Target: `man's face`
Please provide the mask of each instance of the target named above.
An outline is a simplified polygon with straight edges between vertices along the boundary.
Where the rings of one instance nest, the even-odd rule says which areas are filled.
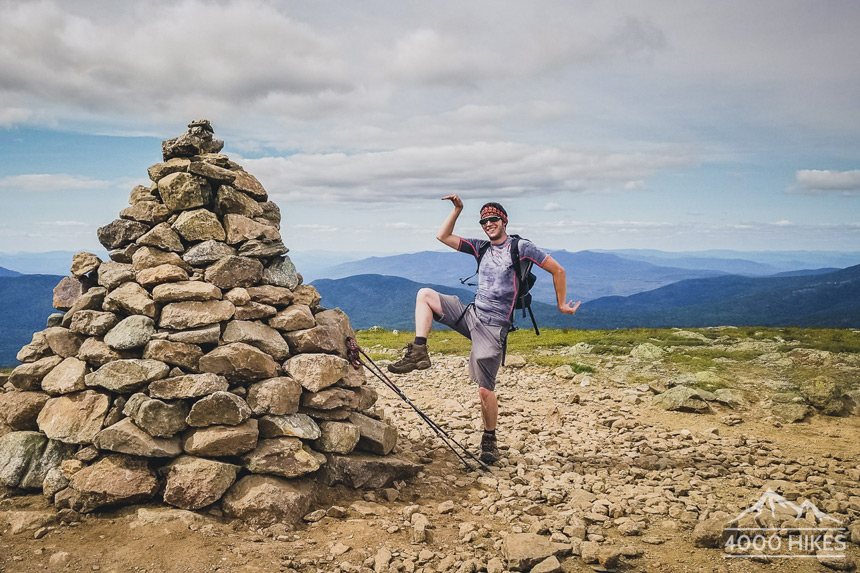
[[[506,225],[500,217],[496,216],[491,216],[481,220],[481,224],[484,231],[487,235],[491,242],[496,240],[504,236],[506,231]]]

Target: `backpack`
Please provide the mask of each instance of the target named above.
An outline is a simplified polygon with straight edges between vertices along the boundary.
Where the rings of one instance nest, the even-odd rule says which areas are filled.
[[[518,243],[523,238],[515,234],[510,234],[512,239],[510,252],[513,266],[517,280],[517,297],[513,308],[521,311],[524,318],[527,310],[531,319],[536,335],[541,335],[531,308],[532,298],[530,291],[538,278],[531,272],[534,264],[531,260],[524,262],[520,261]],[[478,250],[476,273],[467,279],[460,279],[461,283],[476,287],[477,283],[467,283],[467,281],[478,274],[481,260],[490,246],[489,241]],[[516,330],[512,323],[511,330]]]

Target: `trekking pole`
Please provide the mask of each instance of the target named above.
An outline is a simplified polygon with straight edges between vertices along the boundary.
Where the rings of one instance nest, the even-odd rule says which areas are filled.
[[[430,427],[441,441],[461,460],[469,471],[473,469],[466,459],[457,450],[455,446],[459,448],[470,458],[477,463],[482,470],[490,472],[490,468],[483,462],[477,458],[466,448],[455,440],[443,429],[425,413],[418,408],[403,392],[400,388],[395,385],[379,366],[358,345],[354,338],[347,337],[346,341],[349,361],[354,368],[359,369],[362,365],[375,376],[412,408]],[[362,361],[362,355],[366,360]]]

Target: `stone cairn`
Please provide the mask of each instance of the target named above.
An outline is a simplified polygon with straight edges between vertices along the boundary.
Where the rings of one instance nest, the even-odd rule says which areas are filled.
[[[341,482],[353,487],[384,487],[418,472],[420,466],[390,454],[398,437],[395,429],[373,412],[376,392],[346,359],[346,336],[354,336],[347,316],[340,309],[324,310],[318,291],[303,283],[280,236],[280,212],[258,180],[223,154],[208,120],[192,122],[187,133],[162,143],[163,161],[149,168],[150,187],[136,186],[120,218],[97,230],[99,240],[110,252],[109,262],[87,252],[74,255],[70,274],[55,287],[53,305],[59,310],[16,356],[22,363],[10,373],[0,406],[0,482],[11,488],[42,489],[58,508],[80,512],[160,498],[175,507],[194,511],[219,503],[224,514],[254,524],[297,521],[310,509],[321,489]]]

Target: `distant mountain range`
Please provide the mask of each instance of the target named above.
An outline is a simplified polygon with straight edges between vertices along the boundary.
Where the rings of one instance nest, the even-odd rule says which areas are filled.
[[[583,328],[662,327],[734,325],[820,327],[860,327],[860,264],[855,266],[825,274],[752,278],[732,275],[707,279],[688,280],[627,297],[609,297],[583,304]]]
[[[843,269],[821,268],[796,253],[770,253],[770,262],[752,262],[780,269],[780,258],[810,265],[806,268],[794,267],[766,277],[743,276],[712,268],[686,269],[626,258],[618,254],[583,251],[574,253],[561,250],[550,252],[568,271],[569,299],[585,301],[574,318],[557,312],[551,277],[538,269],[533,309],[541,327],[551,328],[603,329],[637,327],[684,327],[730,325],[825,327],[860,327],[860,264]],[[475,273],[474,259],[457,252],[431,252],[366,258],[358,261],[344,262],[317,271],[327,275],[312,282],[322,294],[325,307],[342,307],[357,329],[375,326],[412,330],[415,293],[423,286],[459,296],[465,302],[472,301],[474,289],[462,286],[458,279]],[[52,304],[52,289],[62,277],[51,274],[20,274],[25,269],[47,263],[64,268],[58,272],[66,274],[73,253],[52,253],[28,259],[24,254],[13,256],[16,267],[0,264],[0,365],[13,365],[18,348],[29,342],[33,332],[43,329]],[[698,264],[697,257],[683,257],[676,253],[662,253],[665,263]],[[308,258],[320,264],[341,261],[343,255],[316,253]],[[750,261],[721,259],[730,263],[714,262],[713,267],[737,265],[751,270]],[[517,325],[529,329],[530,319],[517,316]],[[838,253],[822,257],[822,263],[839,259]],[[301,272],[302,256],[294,257]],[[842,253],[845,261],[854,254]],[[648,257],[661,258],[649,251]]]
[[[533,307],[539,326],[551,328],[604,329],[648,327],[698,327],[728,325],[823,327],[860,327],[860,265],[825,274],[800,276],[751,278],[732,275],[684,281],[627,297],[606,297],[584,303],[574,318],[563,315],[552,305],[536,302]],[[357,329],[378,325],[388,328],[413,329],[412,311],[415,294],[423,286],[431,286],[449,294],[457,294],[465,302],[473,300],[472,292],[410,281],[401,278],[376,275],[361,275],[335,280],[320,280],[312,283],[321,292],[326,307],[338,306],[348,314]],[[517,313],[516,320],[519,327],[530,328],[530,321]]]
[[[616,255],[583,251],[573,253],[562,250],[548,252],[566,269],[571,298],[585,301],[612,295],[624,296],[652,289],[685,279],[709,277],[723,275],[722,271],[681,269],[625,259]],[[417,283],[442,285],[453,288],[467,288],[459,280],[473,275],[477,267],[474,257],[452,251],[443,252],[427,251],[417,253],[380,257],[373,257],[334,266],[323,271],[325,278],[336,279],[365,274],[372,274],[402,277]],[[537,269],[535,273],[543,280],[538,281],[533,292],[534,299],[554,305],[555,297],[550,276]]]
[[[594,250],[618,255],[627,259],[648,262],[654,264],[689,269],[701,269],[721,271],[730,274],[757,276],[771,275],[783,272],[826,267],[839,269],[860,264],[860,252],[820,251],[748,251],[718,250],[673,252],[645,249],[625,249],[621,250]]]

